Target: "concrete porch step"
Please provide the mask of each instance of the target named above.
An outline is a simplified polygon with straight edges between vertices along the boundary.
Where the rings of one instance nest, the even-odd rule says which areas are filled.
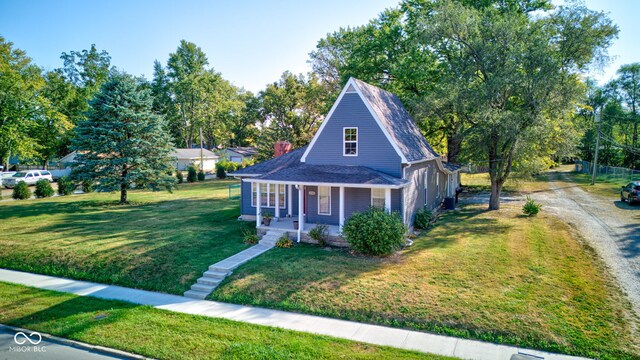
[[[220,279],[214,278],[210,278],[202,277],[198,279],[197,280],[197,284],[200,284],[213,287],[214,289],[222,282],[223,278],[218,278]]]
[[[207,295],[208,297],[209,292],[205,292],[193,290],[187,290],[183,295],[190,298],[202,300],[206,298]]]
[[[207,270],[209,271],[204,272],[203,275],[204,278],[217,279],[223,279],[230,274],[229,272],[217,271]]]
[[[214,290],[216,286],[202,284],[200,283],[196,283],[191,286],[191,290],[193,290],[210,293]]]

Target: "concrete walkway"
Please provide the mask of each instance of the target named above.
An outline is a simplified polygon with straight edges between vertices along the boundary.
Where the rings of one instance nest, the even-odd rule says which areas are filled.
[[[265,236],[257,244],[234,255],[218,262],[210,266],[190,289],[184,293],[184,296],[196,299],[205,299],[227,276],[231,274],[234,269],[254,258],[273,248],[279,238],[283,235],[284,231],[269,230]]]
[[[0,281],[19,284],[38,288],[106,299],[111,299],[152,306],[159,309],[226,319],[304,332],[324,335],[367,343],[467,359],[496,360],[509,360],[511,356],[518,353],[536,356],[540,358],[558,360],[580,359],[581,358],[477,341],[367,324],[295,313],[203,300],[196,300],[185,297],[114,286],[0,269]]]

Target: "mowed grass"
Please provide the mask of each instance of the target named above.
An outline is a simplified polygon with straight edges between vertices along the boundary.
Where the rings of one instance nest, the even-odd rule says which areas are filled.
[[[0,323],[21,327],[79,341],[110,347],[160,359],[365,359],[448,359],[443,357],[303,333],[221,319],[175,313],[118,301],[105,300],[31,288],[12,284],[0,283]]]
[[[582,189],[594,195],[607,198],[619,200],[621,187],[626,185],[633,180],[640,180],[640,176],[634,177],[616,177],[604,175],[597,176],[594,185],[591,185],[592,176],[588,174],[574,172],[574,165],[562,165],[557,170],[559,174],[557,181],[576,184]]]
[[[435,228],[416,238],[413,246],[389,258],[371,258],[355,255],[345,250],[330,250],[302,244],[291,249],[275,249],[251,261],[235,271],[209,298],[217,300],[268,307],[439,333],[597,358],[636,358],[640,355],[636,320],[631,319],[630,307],[594,255],[573,238],[567,225],[544,213],[532,218],[521,216],[519,207],[505,203],[501,211],[485,212],[486,205],[467,206],[458,211],[445,213]]]
[[[215,181],[183,185],[173,192],[130,191],[131,205],[118,205],[119,193],[97,193],[33,200],[0,202],[0,267],[137,288],[180,294],[188,289],[208,266],[246,248],[242,238],[242,229],[252,228],[253,224],[235,220],[239,214],[239,200],[228,198],[228,186],[238,181]]]

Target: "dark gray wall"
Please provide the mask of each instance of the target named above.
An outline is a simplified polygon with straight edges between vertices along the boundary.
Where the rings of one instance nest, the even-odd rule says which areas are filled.
[[[312,164],[355,165],[366,166],[397,177],[402,177],[401,162],[400,158],[358,95],[354,93],[344,95],[331,117],[325,120],[327,122],[322,132],[307,156],[306,163]],[[358,156],[352,157],[343,155],[343,127],[358,127]]]

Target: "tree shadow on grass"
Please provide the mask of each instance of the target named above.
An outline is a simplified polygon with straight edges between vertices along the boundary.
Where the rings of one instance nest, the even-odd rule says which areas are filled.
[[[220,200],[190,198],[164,201],[140,205],[114,206],[106,202],[73,205],[68,203],[61,207],[62,218],[54,222],[43,221],[12,237],[12,241],[17,247],[0,258],[0,265],[14,269],[159,291],[181,294],[212,264],[248,247],[242,242],[242,229],[252,228],[254,224],[236,221],[239,211],[237,202]],[[29,210],[35,217],[39,210]]]

